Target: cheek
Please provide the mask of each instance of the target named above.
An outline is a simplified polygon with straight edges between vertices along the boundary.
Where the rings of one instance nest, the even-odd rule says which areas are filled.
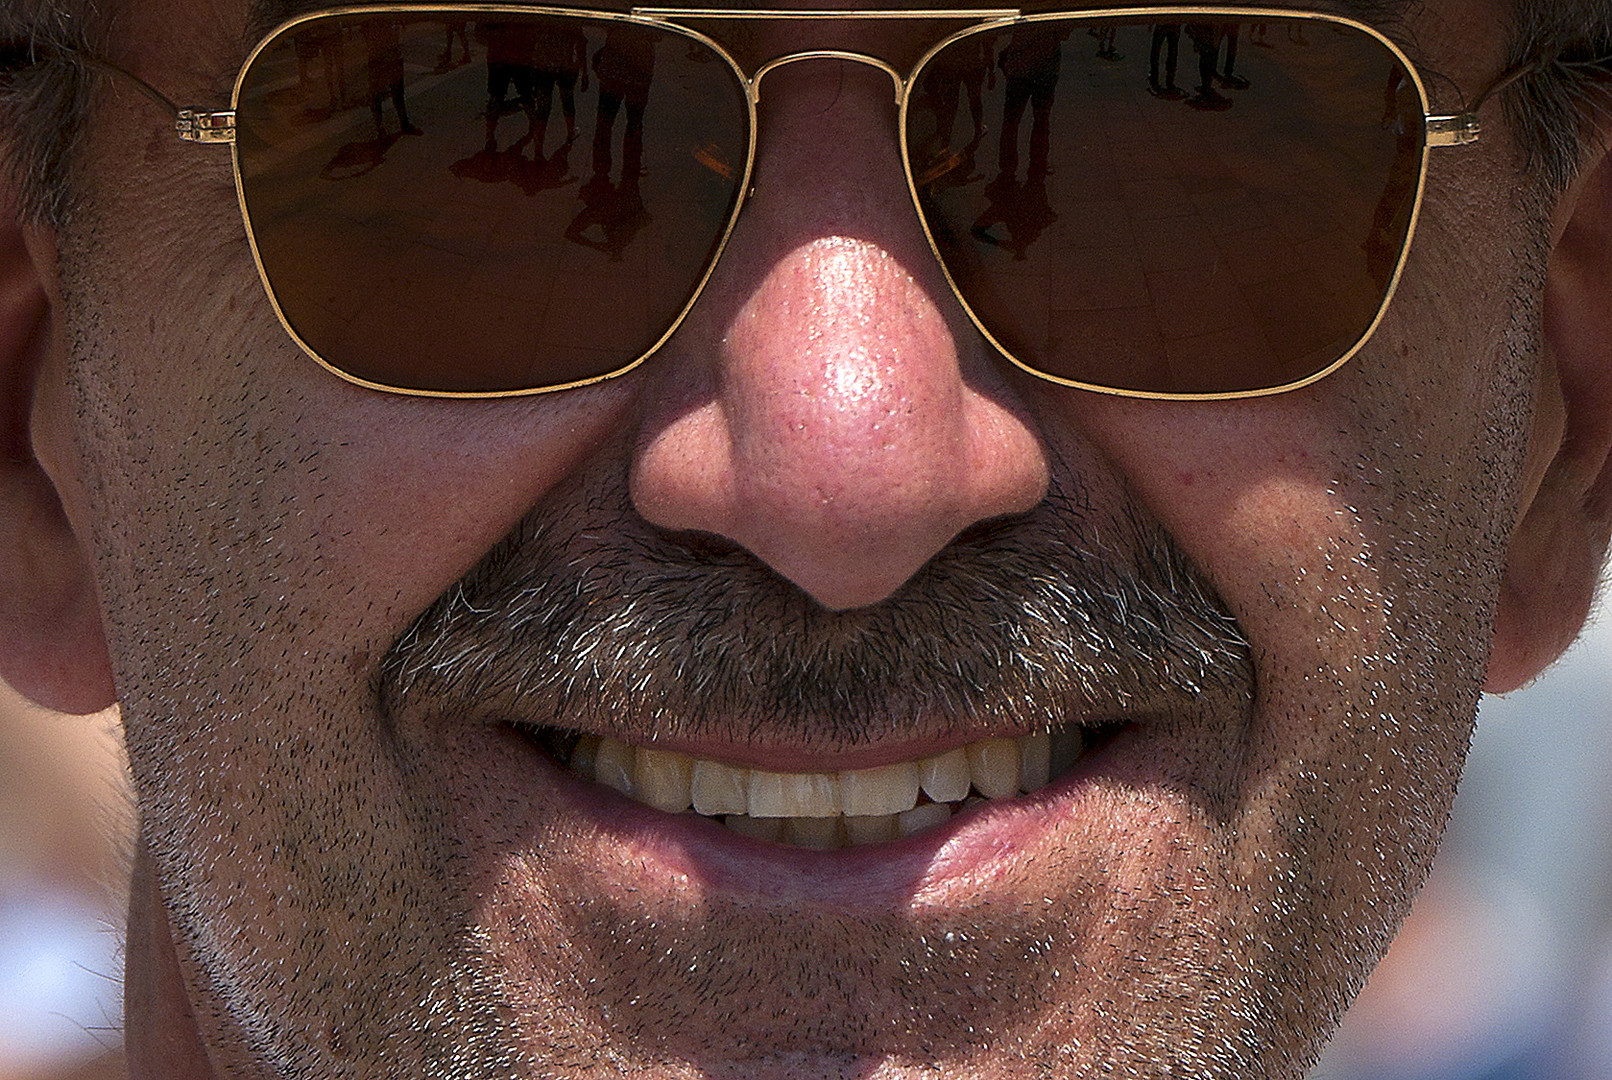
[[[1162,524],[1190,558],[1207,573],[1258,652],[1283,653],[1293,641],[1314,641],[1325,625],[1335,650],[1370,651],[1381,637],[1384,616],[1370,530],[1356,508],[1365,505],[1351,478],[1362,452],[1332,406],[1313,389],[1251,402],[1167,404],[1103,399],[1073,403],[1080,424],[1122,475],[1131,496]],[[1344,621],[1330,610],[1347,597],[1352,614]],[[1338,622],[1348,629],[1344,640],[1337,640]]]
[[[625,384],[609,384],[559,395],[504,401],[450,402],[382,395],[344,384],[320,373],[329,384],[310,391],[302,418],[320,432],[318,487],[322,495],[312,528],[323,556],[349,581],[366,584],[369,595],[397,594],[399,606],[411,617],[448,588],[583,462],[630,428],[631,395]]]
[[[1430,853],[1451,797],[1481,679],[1532,395],[1531,310],[1518,297],[1516,260],[1451,259],[1458,246],[1434,235],[1374,341],[1338,373],[1303,391],[1252,401],[1170,405],[1072,394],[1044,398],[1063,426],[1088,440],[1142,514],[1152,515],[1214,584],[1254,649],[1259,706],[1245,764],[1246,821],[1258,823],[1261,805],[1305,804],[1263,819],[1312,821],[1325,836],[1293,839],[1299,859],[1330,867],[1316,879],[1382,871],[1349,866],[1350,853],[1374,849]],[[1401,874],[1418,874],[1419,858],[1394,860]],[[1288,838],[1266,835],[1256,843],[1282,848]]]
[[[622,430],[631,399],[624,387],[609,384],[570,393],[499,401],[442,401],[381,394],[352,386],[319,368],[283,332],[262,290],[236,207],[227,152],[180,143],[143,115],[144,98],[126,94],[101,103],[109,117],[86,140],[86,157],[123,163],[118,169],[86,170],[88,189],[63,248],[66,302],[78,452],[91,482],[75,514],[97,537],[111,607],[188,590],[200,582],[231,597],[242,624],[273,628],[276,611],[296,615],[295,637],[310,642],[319,626],[329,647],[373,647],[443,592],[583,458]]]
[[[1490,602],[1509,530],[1533,394],[1538,311],[1517,280],[1526,278],[1527,224],[1513,220],[1513,230],[1498,230],[1486,247],[1470,243],[1471,231],[1424,224],[1394,303],[1375,336],[1342,370],[1313,386],[1287,394],[1244,401],[1170,404],[1045,391],[1041,399],[1058,427],[1090,442],[1134,497],[1214,581],[1256,648],[1279,658],[1309,647],[1343,658],[1399,647],[1383,638],[1404,634],[1414,604],[1426,604],[1428,619],[1454,612],[1468,635],[1487,634]],[[1449,194],[1432,218],[1509,220],[1499,205],[1468,206]]]
[[[109,606],[131,611],[207,588],[255,639],[285,631],[307,647],[358,656],[383,649],[411,618],[445,591],[582,460],[625,430],[632,399],[624,385],[609,384],[558,395],[496,401],[444,401],[383,394],[355,387],[326,372],[298,349],[273,317],[251,264],[234,253],[190,261],[159,241],[163,221],[127,225],[95,224],[88,250],[77,253],[78,264],[131,269],[73,283],[70,319],[81,331],[73,343],[80,449],[92,485],[77,513],[98,537]],[[152,285],[175,277],[155,273],[155,260],[193,268],[166,292]],[[175,305],[175,294],[198,299]]]

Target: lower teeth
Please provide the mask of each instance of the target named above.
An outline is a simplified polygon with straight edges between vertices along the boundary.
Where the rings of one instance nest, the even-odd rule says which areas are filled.
[[[575,774],[610,787],[635,800],[670,813],[698,813],[748,837],[806,848],[825,849],[893,841],[942,825],[959,811],[995,798],[1008,798],[1039,789],[1072,767],[1085,746],[1081,728],[1064,724],[1050,733],[1009,739],[989,739],[917,762],[837,774],[780,774],[694,759],[679,753],[629,745],[613,739],[547,728],[537,734],[539,743]]]

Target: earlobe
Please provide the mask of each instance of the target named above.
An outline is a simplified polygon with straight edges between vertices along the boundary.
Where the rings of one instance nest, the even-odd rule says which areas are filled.
[[[0,178],[0,677],[37,703],[65,712],[86,713],[111,705],[114,694],[98,601],[86,548],[65,515],[57,484],[37,455],[40,425],[49,421],[39,409],[39,383],[53,348],[53,310],[44,276],[54,268],[41,269],[40,247],[49,245],[49,238],[35,233],[33,244],[18,222],[9,185]]]
[[[1553,662],[1578,634],[1594,599],[1612,530],[1612,358],[1612,158],[1605,145],[1564,202],[1566,218],[1548,265],[1545,294],[1544,331],[1547,356],[1529,454],[1520,516],[1510,541],[1485,689],[1501,693],[1524,685]]]

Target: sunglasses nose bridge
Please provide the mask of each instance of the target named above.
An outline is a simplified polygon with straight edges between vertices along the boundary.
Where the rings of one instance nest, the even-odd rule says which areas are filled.
[[[836,60],[870,66],[887,74],[892,79],[895,103],[899,109],[906,90],[907,81],[896,68],[886,61],[874,56],[849,50],[819,49],[786,54],[769,60],[760,66],[748,80],[747,89],[753,104],[759,104],[762,79],[775,70],[800,62],[814,60]]]

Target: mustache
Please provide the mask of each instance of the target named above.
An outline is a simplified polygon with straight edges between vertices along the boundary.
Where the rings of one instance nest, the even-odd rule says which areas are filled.
[[[1097,515],[1077,493],[1057,489],[1027,514],[980,523],[961,534],[884,602],[860,610],[830,611],[739,546],[708,534],[659,531],[632,511],[622,484],[583,478],[535,509],[397,638],[382,661],[377,691],[384,716],[426,713],[646,739],[790,740],[819,750],[842,749],[903,733],[937,736],[996,727],[1018,731],[1170,712],[1214,693],[1249,701],[1253,692],[1252,650],[1212,585],[1159,526],[1133,512]]]

